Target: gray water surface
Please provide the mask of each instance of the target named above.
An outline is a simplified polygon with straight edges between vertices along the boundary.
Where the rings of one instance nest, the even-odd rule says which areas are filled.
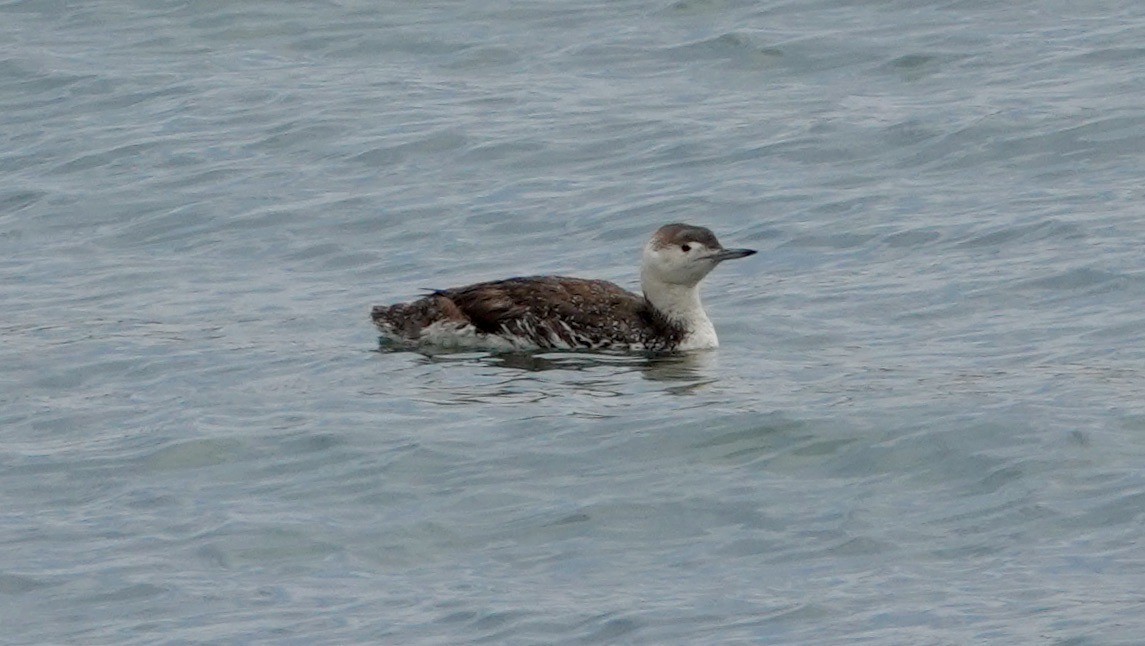
[[[8,643],[131,643],[1138,644],[1145,633],[1145,268],[1142,176],[1145,162],[1145,6],[1135,2],[834,1],[288,2],[0,0],[0,572],[0,639]],[[512,275],[558,273],[608,279],[635,289],[640,246],[656,227],[676,220],[711,226],[727,246],[760,248],[760,255],[721,267],[704,285],[722,347],[683,357],[382,352],[367,310],[438,288]]]

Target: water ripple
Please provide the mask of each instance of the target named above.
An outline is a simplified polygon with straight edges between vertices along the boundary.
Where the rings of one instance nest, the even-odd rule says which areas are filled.
[[[1,517],[0,622],[15,642],[145,643],[195,640],[317,642],[945,643],[1034,641],[1132,643],[1142,634],[1139,536],[1145,420],[1140,195],[1142,15],[1135,5],[1038,11],[966,0],[947,4],[697,1],[550,4],[235,3],[198,0],[150,4],[0,1],[0,264],[6,309],[0,328]],[[726,244],[761,249],[751,260],[714,271],[703,292],[723,347],[688,357],[407,352],[379,346],[367,308],[478,279],[551,272],[609,279],[637,289],[640,248],[657,225],[677,220],[710,225]]]

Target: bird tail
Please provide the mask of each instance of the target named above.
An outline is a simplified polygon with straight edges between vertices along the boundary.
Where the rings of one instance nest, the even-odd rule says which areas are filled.
[[[437,294],[433,294],[409,303],[402,303],[386,306],[374,306],[371,311],[371,318],[376,327],[387,337],[412,341],[418,341],[423,330],[436,323],[450,321],[463,325],[466,318],[449,298]]]

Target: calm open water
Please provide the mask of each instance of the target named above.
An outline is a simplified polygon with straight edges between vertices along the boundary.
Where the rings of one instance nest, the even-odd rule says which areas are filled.
[[[431,1],[7,0],[0,2],[0,642],[129,644],[133,643],[1136,644],[1145,639],[1145,3],[1125,1],[813,0]],[[679,220],[711,226],[726,245],[757,247],[762,254],[722,267],[706,281],[706,300],[723,342],[720,350],[684,357],[380,353],[368,307],[479,279],[556,271],[635,285],[639,248],[658,225]]]

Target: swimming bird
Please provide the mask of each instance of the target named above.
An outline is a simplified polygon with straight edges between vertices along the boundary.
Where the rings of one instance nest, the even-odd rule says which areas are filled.
[[[747,257],[757,252],[750,249],[724,249],[709,228],[677,223],[660,227],[643,248],[641,275],[642,296],[606,281],[558,276],[517,277],[437,291],[412,302],[372,307],[371,318],[384,337],[399,343],[499,350],[591,349],[663,352],[713,348],[719,344],[716,332],[702,305],[698,287],[699,282],[722,261]]]

